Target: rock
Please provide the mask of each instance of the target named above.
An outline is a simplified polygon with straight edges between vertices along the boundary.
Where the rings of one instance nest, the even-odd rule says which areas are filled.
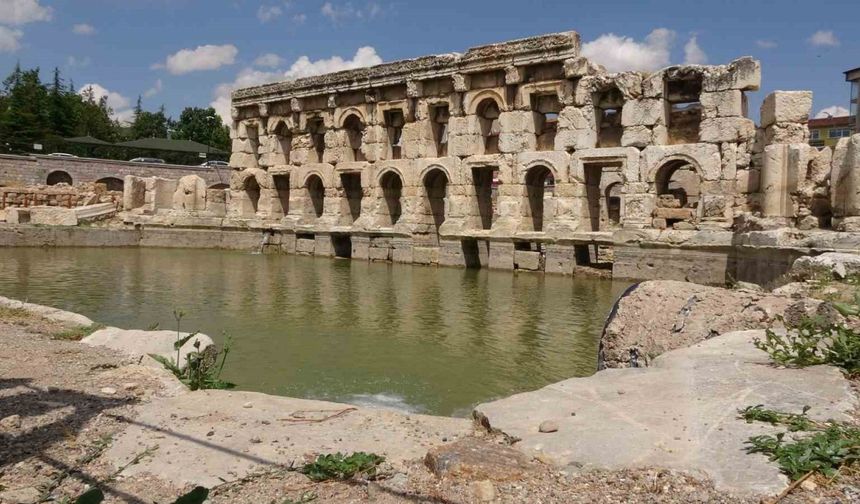
[[[128,391],[132,391],[137,389],[138,388],[138,384],[129,382],[130,383],[124,383],[122,387],[124,390]]]
[[[817,489],[818,485],[812,481],[810,480],[812,479],[807,478],[807,479],[803,481],[800,485],[801,488],[807,491],[813,491]]]
[[[12,430],[17,429],[21,427],[21,418],[19,414],[15,414],[6,417],[0,420],[0,427],[4,430]]]
[[[733,290],[674,281],[648,281],[637,285],[626,293],[618,300],[605,325],[600,344],[600,368],[647,366],[655,358],[664,352],[688,346],[725,333],[739,330],[765,328],[795,300],[786,297],[743,290]]]
[[[738,290],[744,290],[756,292],[762,292],[763,288],[759,285],[754,283],[746,282],[736,282],[734,287]]]
[[[116,388],[110,387],[105,387],[99,390],[102,394],[111,395],[115,395],[117,392]]]
[[[163,330],[159,331],[127,330],[111,327],[96,331],[83,339],[82,342],[91,346],[103,346],[117,350],[136,357],[152,354],[156,354],[175,362],[177,353],[173,346],[177,340],[177,335],[176,331]],[[190,352],[202,351],[214,344],[211,338],[204,334],[198,334],[182,346],[179,353],[180,369],[186,365],[186,357]],[[180,333],[181,337],[188,336],[188,333]],[[199,348],[194,347],[196,342],[200,343]]]
[[[539,428],[539,432],[544,433],[550,433],[557,432],[559,429],[558,423],[554,421],[550,420],[546,420],[540,424]]]
[[[691,473],[702,473],[714,482],[718,490],[748,494],[771,495],[780,492],[789,483],[777,466],[766,457],[747,454],[744,449],[750,436],[780,432],[785,429],[759,423],[748,424],[734,413],[740,408],[763,403],[776,410],[799,412],[807,404],[813,419],[844,421],[852,418],[855,401],[849,382],[837,368],[829,366],[815,366],[802,369],[778,368],[772,365],[768,355],[754,347],[753,339],[765,337],[763,329],[724,334],[688,347],[668,352],[658,357],[646,368],[607,369],[589,377],[569,379],[540,389],[477,406],[474,413],[484,427],[518,440],[513,448],[563,469],[574,463],[589,467],[617,470],[654,466]],[[554,418],[561,428],[549,441],[546,435],[536,431],[535,424],[546,418]],[[623,395],[616,394],[619,388],[627,392]],[[568,414],[575,409],[576,417]]]
[[[0,492],[0,502],[7,504],[34,504],[40,501],[41,492],[37,489],[32,487],[25,487],[16,489]]]
[[[522,477],[530,468],[529,459],[520,452],[510,447],[492,443],[475,438],[470,437],[451,444],[441,446],[428,451],[424,458],[425,465],[436,475],[440,477],[452,477],[474,479],[487,479],[497,481],[512,480]]]
[[[822,278],[832,278],[841,279],[855,275],[860,275],[860,255],[847,253],[828,252],[817,256],[806,256],[798,258],[793,264],[789,273],[796,280],[806,280]]]
[[[470,486],[476,501],[481,502],[490,502],[496,499],[496,492],[495,488],[491,482],[486,480],[473,482]]]
[[[773,294],[778,295],[786,296],[794,298],[799,298],[808,296],[810,287],[806,282],[792,282],[777,288],[772,291]]]
[[[253,407],[253,403],[249,402],[247,402],[242,405],[243,408],[251,408]]]

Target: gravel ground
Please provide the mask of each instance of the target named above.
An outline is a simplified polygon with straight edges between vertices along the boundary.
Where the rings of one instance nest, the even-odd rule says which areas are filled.
[[[91,484],[98,484],[108,495],[106,502],[169,503],[188,488],[175,488],[160,480],[145,475],[132,478],[124,477],[121,470],[100,462],[100,455],[109,445],[113,436],[135,417],[135,406],[153,397],[175,393],[175,387],[160,370],[145,367],[111,350],[88,347],[73,341],[54,339],[67,333],[61,326],[8,310],[0,313],[0,503],[71,502]],[[419,460],[408,465],[405,472],[384,471],[384,477],[374,482],[314,483],[302,475],[282,468],[213,488],[209,503],[268,503],[281,504],[305,502],[336,503],[368,502],[389,503],[461,503],[484,502],[521,503],[582,503],[607,502],[654,503],[756,503],[758,498],[743,498],[716,491],[710,483],[679,472],[649,468],[621,471],[560,471],[533,460],[522,474],[501,481],[473,480],[467,477],[437,477]],[[857,475],[852,473],[831,484],[821,480],[797,490],[781,502],[790,503],[838,503],[860,502]],[[498,443],[488,436],[481,443]]]

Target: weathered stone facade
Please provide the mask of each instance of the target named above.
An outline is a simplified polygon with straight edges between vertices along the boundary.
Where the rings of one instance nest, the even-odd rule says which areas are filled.
[[[428,264],[495,267],[570,273],[575,266],[599,261],[596,245],[618,244],[636,233],[661,241],[678,241],[678,237],[711,231],[738,232],[788,227],[854,230],[860,218],[860,136],[843,140],[833,153],[807,146],[811,92],[776,91],[765,98],[760,128],[748,117],[745,92],[760,89],[760,64],[748,56],[720,66],[682,65],[651,73],[637,72],[610,73],[579,55],[580,39],[573,31],[472,48],[465,53],[431,56],[240,90],[233,94],[233,169],[224,224],[273,230],[275,245],[287,252]]]

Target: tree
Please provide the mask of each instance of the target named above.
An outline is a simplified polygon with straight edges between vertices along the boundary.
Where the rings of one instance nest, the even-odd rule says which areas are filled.
[[[59,69],[55,67],[53,77],[53,83],[50,89],[49,99],[48,103],[49,107],[48,111],[51,134],[61,137],[71,137],[74,133],[76,124],[75,111],[75,104],[76,100],[69,100],[69,93],[65,87],[61,78]]]
[[[196,141],[228,152],[230,151],[230,135],[229,128],[224,125],[214,108],[187,107],[182,112],[176,124],[176,138]]]
[[[47,88],[41,83],[38,68],[31,70],[22,71],[18,65],[12,75],[4,81],[4,90],[7,97],[4,101],[5,109],[0,120],[0,134],[10,150],[14,152],[23,152],[32,149],[33,144],[41,142],[45,139],[50,130],[50,125]]]

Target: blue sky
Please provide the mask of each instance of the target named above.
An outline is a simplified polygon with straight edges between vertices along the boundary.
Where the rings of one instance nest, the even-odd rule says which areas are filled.
[[[750,94],[750,113],[755,118],[764,94],[772,90],[811,89],[815,94],[814,113],[830,107],[847,107],[849,90],[841,72],[860,65],[860,1],[639,1],[580,1],[442,0],[413,2],[398,0],[0,0],[0,71],[7,75],[19,60],[24,67],[40,66],[46,79],[55,65],[79,87],[91,83],[99,93],[107,93],[119,117],[126,118],[138,95],[142,94],[145,108],[154,109],[163,104],[175,118],[183,107],[216,104],[221,112],[227,111],[230,88],[347,67],[444,52],[461,52],[471,46],[557,31],[574,30],[580,33],[588,55],[612,69],[648,69],[687,61],[720,64],[748,54],[761,60],[763,71],[762,92]]]

